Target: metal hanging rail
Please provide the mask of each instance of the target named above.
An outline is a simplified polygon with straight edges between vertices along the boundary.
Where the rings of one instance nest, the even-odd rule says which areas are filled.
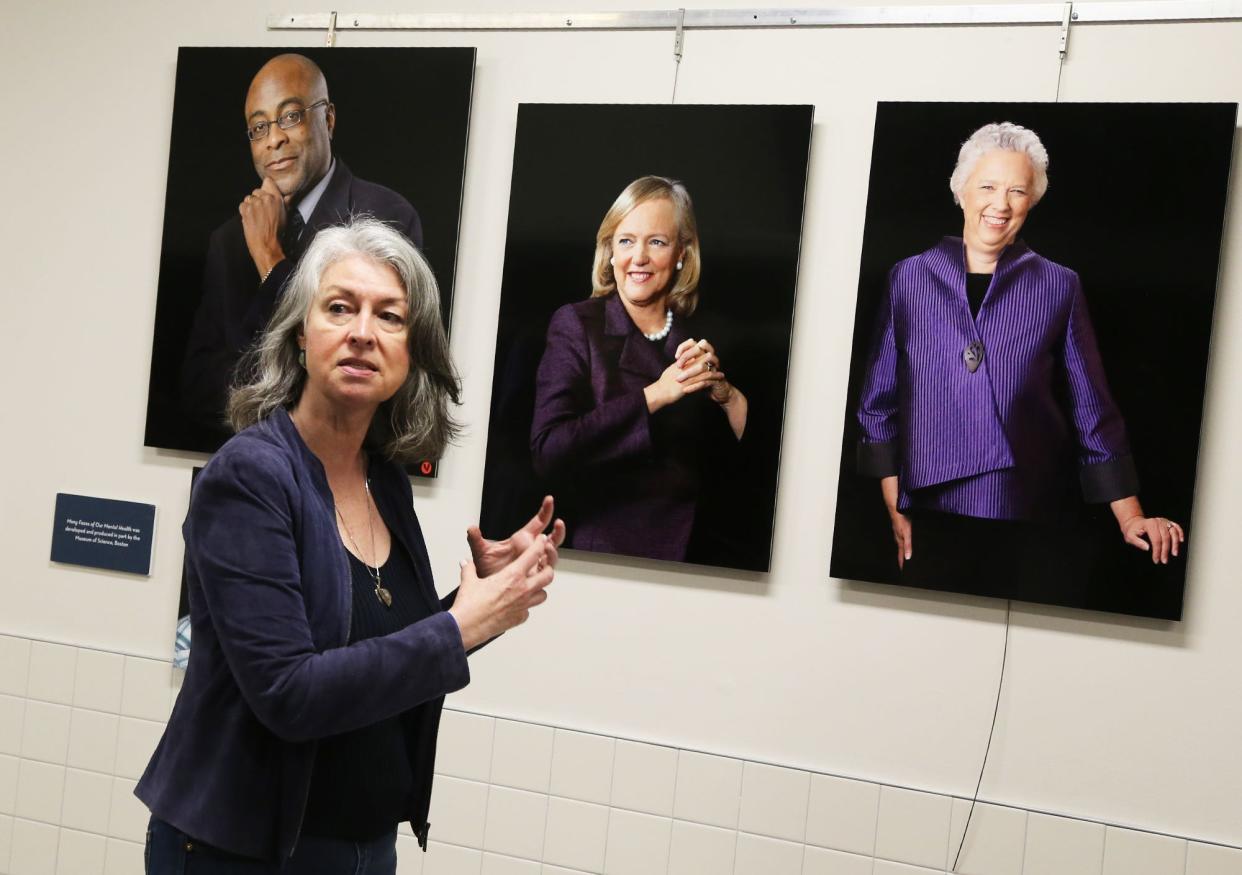
[[[513,13],[372,13],[332,12],[271,14],[267,20],[268,30],[330,30],[352,30],[441,30],[445,31],[532,30],[648,30],[701,29],[965,25],[1062,25],[1066,2],[1024,4],[892,6],[803,9],[684,9],[618,12]],[[1217,21],[1242,20],[1242,0],[1099,0],[1072,3],[1074,24]]]

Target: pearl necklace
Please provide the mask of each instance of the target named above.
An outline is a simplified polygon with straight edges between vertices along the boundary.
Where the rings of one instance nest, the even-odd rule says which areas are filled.
[[[659,341],[665,339],[670,333],[673,321],[673,313],[670,308],[666,308],[666,314],[665,323],[662,329],[656,332],[650,333],[643,332],[643,336],[650,341]]]

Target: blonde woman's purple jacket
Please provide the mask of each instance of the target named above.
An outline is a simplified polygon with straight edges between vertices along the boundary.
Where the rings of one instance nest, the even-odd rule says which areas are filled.
[[[968,515],[995,518],[1029,518],[1048,509],[1039,506],[1044,497],[1020,489],[1020,483],[1037,481],[1063,468],[1067,452],[1076,456],[1083,499],[1102,503],[1134,494],[1139,486],[1123,420],[1110,392],[1077,273],[1040,256],[1019,241],[1004,250],[976,318],[972,316],[967,296],[963,240],[949,236],[927,251],[901,261],[892,269],[877,324],[857,414],[860,427],[857,464],[861,474],[878,477],[899,475],[903,508],[919,502],[910,495],[920,489],[932,494],[950,489],[955,501],[949,509]]]

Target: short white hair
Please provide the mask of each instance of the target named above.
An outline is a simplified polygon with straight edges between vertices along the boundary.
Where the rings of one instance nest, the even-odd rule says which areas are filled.
[[[1032,194],[1032,205],[1038,203],[1047,191],[1048,185],[1047,169],[1049,162],[1048,154],[1038,135],[1030,129],[1008,122],[986,124],[976,130],[961,146],[956,167],[951,176],[949,185],[955,202],[960,205],[962,192],[979,159],[988,152],[998,150],[1018,152],[1027,156],[1034,170],[1034,190]]]

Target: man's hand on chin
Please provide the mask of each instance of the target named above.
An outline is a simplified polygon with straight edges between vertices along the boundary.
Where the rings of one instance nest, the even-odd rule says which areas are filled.
[[[285,227],[288,199],[270,177],[265,177],[260,187],[256,189],[239,204],[239,208],[246,245],[261,279],[265,280],[275,266],[286,257],[280,242],[280,233]]]

